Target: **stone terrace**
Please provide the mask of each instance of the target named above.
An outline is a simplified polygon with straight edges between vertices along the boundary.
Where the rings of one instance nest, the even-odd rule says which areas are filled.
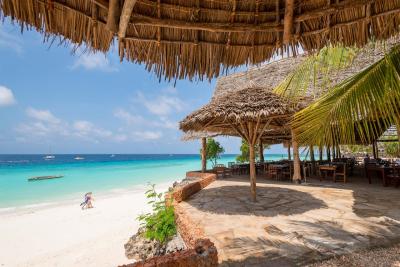
[[[218,250],[219,263],[223,266],[258,266],[262,263],[271,266],[301,266],[312,262],[363,249],[380,246],[387,246],[400,241],[400,189],[384,187],[376,182],[370,185],[363,180],[352,181],[348,184],[311,180],[308,185],[297,185],[258,178],[257,185],[257,203],[251,202],[248,176],[219,179],[180,204],[183,209],[199,227],[203,229],[205,236],[215,243]]]

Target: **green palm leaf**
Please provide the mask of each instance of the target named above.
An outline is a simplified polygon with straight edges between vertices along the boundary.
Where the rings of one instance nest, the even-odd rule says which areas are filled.
[[[292,125],[297,134],[300,142],[311,144],[324,144],[331,145],[333,144],[370,143],[375,140],[391,125],[398,121],[400,108],[400,46],[396,46],[382,59],[355,75],[335,86],[314,103],[296,114]]]
[[[358,51],[356,48],[352,48],[340,46],[328,46],[321,50],[319,53],[307,56],[303,63],[282,82],[274,90],[274,92],[285,97],[294,102],[302,98],[306,95],[314,99],[323,93],[323,89],[331,87],[331,83],[330,78],[333,73],[351,65],[352,62]]]

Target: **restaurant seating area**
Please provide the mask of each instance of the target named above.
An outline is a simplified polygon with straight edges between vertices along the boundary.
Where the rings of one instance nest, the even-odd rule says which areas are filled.
[[[336,158],[330,161],[329,160],[309,161],[305,160],[301,162],[301,173],[303,181],[312,178],[317,178],[321,181],[329,181],[346,183],[351,182],[353,176],[364,177],[370,185],[373,180],[378,180],[384,186],[391,186],[400,187],[400,161],[393,161],[369,159],[366,163],[358,162],[353,158],[342,158]],[[294,169],[292,160],[283,159],[276,161],[272,161],[256,162],[256,176],[278,181],[291,181]],[[225,178],[234,176],[249,175],[250,171],[250,163],[228,162],[228,165],[218,164],[212,169],[213,173],[217,174],[217,178]]]

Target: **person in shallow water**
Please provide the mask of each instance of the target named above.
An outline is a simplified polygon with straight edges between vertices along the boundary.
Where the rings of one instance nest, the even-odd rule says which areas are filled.
[[[92,201],[94,200],[92,193],[93,192],[89,192],[85,194],[84,199],[84,203],[83,201],[80,205],[82,209],[94,208],[93,207]]]

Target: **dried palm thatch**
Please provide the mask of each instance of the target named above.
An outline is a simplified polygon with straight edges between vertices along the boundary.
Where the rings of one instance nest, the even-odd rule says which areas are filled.
[[[269,90],[261,87],[254,87],[252,88],[245,88],[229,95],[224,95],[220,97],[213,98],[211,102],[203,107],[187,116],[184,120],[180,122],[180,129],[185,132],[192,131],[202,131],[217,132],[221,134],[231,135],[234,133],[237,135],[244,136],[240,129],[244,124],[251,123],[258,124],[258,131],[263,132],[263,125],[267,125],[271,128],[280,128],[286,125],[297,109]]]
[[[311,56],[305,54],[292,58],[285,58],[255,67],[252,67],[245,71],[219,77],[217,81],[213,97],[217,97],[226,94],[230,94],[235,91],[240,90],[250,85],[268,88],[275,88],[283,86],[290,86],[286,83],[290,82],[291,88],[282,88],[287,92],[281,92],[295,95],[295,93],[287,91],[292,90],[303,96],[303,100],[305,95],[312,96],[307,99],[311,101],[317,98],[326,92],[330,88],[365,69],[365,68],[382,59],[388,51],[400,42],[400,36],[395,36],[382,43],[371,42],[361,49],[356,50],[350,62],[346,62],[336,69],[331,68],[327,71],[330,73],[322,72],[318,72],[315,78],[310,72],[299,72],[298,68],[312,68],[312,64],[306,64]],[[303,90],[297,86],[302,78],[302,80],[308,79],[307,88]],[[292,77],[297,74],[299,77]]]
[[[188,131],[190,132],[185,133],[181,138],[182,141],[190,141],[197,140],[203,138],[210,138],[215,137],[219,135],[220,135],[220,133],[204,132]]]
[[[386,39],[399,31],[400,15],[400,0],[266,0],[79,0],[0,0],[0,13],[19,22],[22,28],[32,26],[45,35],[45,39],[58,36],[63,40],[69,40],[77,45],[86,44],[90,50],[108,51],[114,36],[118,36],[120,58],[139,63],[145,63],[147,69],[167,78],[213,78],[233,67],[245,64],[258,64],[267,60],[277,53],[289,52],[294,55],[301,46],[306,52],[320,49],[329,43],[362,46],[371,38],[379,40]]]

